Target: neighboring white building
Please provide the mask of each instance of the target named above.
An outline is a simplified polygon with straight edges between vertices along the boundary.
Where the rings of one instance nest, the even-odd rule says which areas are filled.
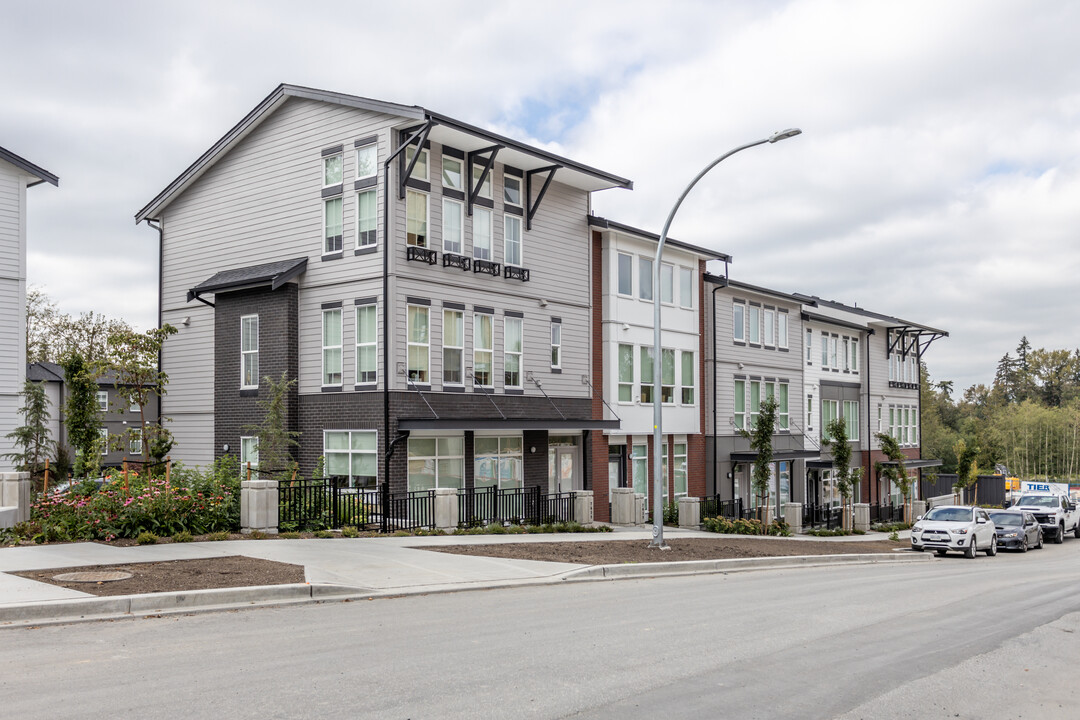
[[[14,451],[12,441],[5,436],[21,423],[18,409],[21,405],[19,395],[25,379],[26,358],[25,337],[26,271],[26,231],[27,227],[26,188],[45,182],[58,186],[58,177],[0,146],[0,471],[11,469],[12,462],[3,456]]]

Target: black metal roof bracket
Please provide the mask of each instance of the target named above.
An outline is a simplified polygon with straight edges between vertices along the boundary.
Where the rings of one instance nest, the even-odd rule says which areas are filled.
[[[496,154],[506,146],[497,144],[467,153],[467,167],[465,171],[469,189],[467,200],[467,215],[472,216],[473,206],[481,188],[488,177],[494,165]],[[472,168],[475,158],[484,159],[484,168],[480,176],[474,184],[472,178]]]
[[[594,396],[598,396],[601,401],[616,419],[621,423],[621,418],[610,405],[603,396],[602,392],[598,393],[596,389],[589,379],[588,375],[582,375],[581,378],[582,384],[587,385]]]
[[[919,349],[920,356],[925,353],[928,348],[933,341],[946,335],[943,333],[932,333],[925,341],[921,342]]]
[[[534,384],[541,392],[564,421],[566,417],[548,394],[544,390],[541,384],[536,380],[531,371],[526,373],[526,378]]]
[[[526,230],[532,230],[532,221],[554,177],[556,171],[563,166],[558,165],[553,165],[527,171],[526,174],[526,183],[525,194],[527,207],[526,224]],[[532,199],[532,180],[534,176],[541,173],[547,173],[544,183],[539,192],[535,200]]]
[[[212,308],[216,308],[215,304],[211,302],[206,300],[193,290],[189,290],[187,293],[187,303],[193,300],[197,300],[202,303]]]
[[[489,389],[482,385],[477,383],[475,375],[470,369],[468,373],[473,382],[474,389],[479,388],[481,392],[486,396],[503,420],[508,419],[495,402]]]
[[[426,398],[418,385],[406,374],[404,375],[407,382],[412,388],[416,392],[432,414],[435,419],[439,419],[439,415],[434,410]]]
[[[910,330],[910,326],[901,326],[899,327],[893,327],[889,328],[889,340],[888,340],[886,357],[891,357],[896,351],[897,345],[901,345],[901,353],[906,356],[906,347],[903,342],[907,332]]]
[[[419,159],[420,154],[419,150],[423,149],[425,143],[432,128],[436,124],[434,120],[429,120],[426,124],[411,134],[401,145],[395,153],[400,152],[415,141],[418,150],[414,155],[412,159],[402,171],[398,181],[399,199],[404,199],[406,195],[406,183]]]

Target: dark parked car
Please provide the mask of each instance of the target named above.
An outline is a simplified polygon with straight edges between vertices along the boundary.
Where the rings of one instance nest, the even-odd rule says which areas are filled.
[[[1031,512],[1016,510],[990,511],[990,517],[996,528],[998,547],[1002,549],[1010,549],[1026,552],[1029,547],[1043,548],[1043,533],[1040,525]]]

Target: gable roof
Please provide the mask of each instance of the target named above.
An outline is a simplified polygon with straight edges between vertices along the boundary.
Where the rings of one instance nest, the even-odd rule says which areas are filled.
[[[222,271],[215,274],[189,291],[187,297],[188,302],[204,293],[211,293],[270,285],[272,291],[277,289],[304,271],[307,264],[307,256],[288,260],[266,263]]]
[[[436,142],[450,144],[463,151],[474,151],[494,145],[501,145],[500,160],[523,170],[537,170],[555,165],[559,167],[559,181],[589,191],[618,187],[632,189],[632,181],[587,166],[418,106],[404,105],[288,84],[281,84],[210,148],[135,215],[136,223],[155,218],[174,199],[206,172],[221,157],[253,131],[265,119],[289,99],[294,97],[329,103],[401,117],[404,121],[430,122],[434,127],[428,138]]]
[[[0,159],[5,161],[18,168],[24,172],[38,179],[28,184],[30,187],[44,182],[48,182],[54,186],[58,186],[58,177],[51,173],[4,148],[0,146]]]

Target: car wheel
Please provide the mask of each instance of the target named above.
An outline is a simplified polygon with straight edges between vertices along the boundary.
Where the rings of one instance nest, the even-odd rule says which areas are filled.
[[[1079,520],[1074,530],[1074,537],[1078,539],[1080,539],[1080,522]]]
[[[914,551],[923,552],[925,548],[918,546],[913,546],[912,549]]]
[[[1026,553],[1029,549],[1028,544],[1026,533],[1023,538],[1022,543],[1020,550],[1022,553]]]
[[[1064,522],[1058,526],[1058,531],[1056,534],[1054,541],[1055,544],[1062,544],[1064,540],[1065,530]]]
[[[939,549],[935,551],[938,557],[943,557],[946,555],[947,551],[943,549]]]
[[[975,558],[978,552],[976,538],[972,536],[970,545],[965,549],[965,557],[970,558]]]
[[[1037,540],[1036,549],[1043,549],[1044,545],[1043,539],[1044,541],[1043,532],[1040,526],[1038,533]]]
[[[990,557],[996,556],[998,548],[996,534],[991,538],[991,542],[989,548],[985,551],[987,556]]]

